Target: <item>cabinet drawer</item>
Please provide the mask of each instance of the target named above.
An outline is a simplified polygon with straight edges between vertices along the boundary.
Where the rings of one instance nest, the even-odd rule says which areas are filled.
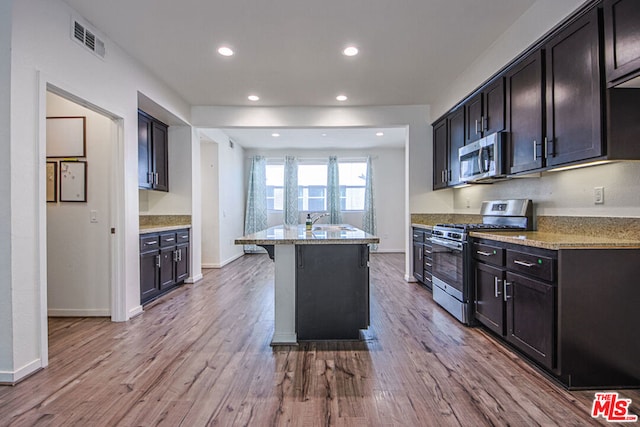
[[[426,256],[425,254],[424,261],[424,270],[429,272],[430,274],[432,271],[432,259],[430,256]]]
[[[164,233],[160,234],[160,245],[161,247],[174,246],[176,243],[176,235],[175,231],[170,233]]]
[[[189,230],[181,230],[176,233],[176,240],[177,244],[179,244],[189,242]]]
[[[423,243],[424,241],[424,231],[414,228],[413,231],[413,240],[414,242]]]
[[[140,237],[140,252],[144,252],[157,249],[160,247],[159,241],[160,242],[158,234],[151,234],[149,235],[144,235]]]
[[[486,244],[478,243],[473,243],[473,258],[479,261],[490,264],[498,266],[504,266],[504,262],[505,258],[504,254],[505,250],[499,247]]]
[[[555,277],[555,259],[551,257],[527,253],[512,250],[508,250],[506,255],[507,261],[507,268],[512,271],[518,272],[547,281],[554,281]]]

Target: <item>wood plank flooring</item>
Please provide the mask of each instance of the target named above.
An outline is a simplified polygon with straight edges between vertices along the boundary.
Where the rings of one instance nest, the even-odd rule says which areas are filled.
[[[404,282],[404,256],[399,254],[375,254],[371,256],[371,325],[362,342],[320,342],[272,348],[269,344],[273,330],[273,262],[263,255],[246,256],[219,270],[206,270],[203,282],[184,286],[154,303],[143,314],[127,323],[112,323],[108,319],[52,318],[49,323],[50,366],[13,387],[0,387],[0,426],[147,426],[152,425],[175,426],[502,426],[561,425],[565,426],[606,425],[604,420],[589,417],[594,391],[568,392],[555,384],[480,329],[464,327],[431,301],[431,294],[417,284]],[[640,390],[620,390],[621,396],[632,399],[631,413],[640,414]]]

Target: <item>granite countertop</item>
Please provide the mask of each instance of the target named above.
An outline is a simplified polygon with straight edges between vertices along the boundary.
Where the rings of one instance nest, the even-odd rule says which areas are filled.
[[[433,225],[422,224],[416,223],[412,223],[411,226],[415,228],[419,228],[428,230],[432,230],[433,229]]]
[[[173,225],[159,225],[139,225],[139,234],[145,234],[159,232],[170,231],[182,229],[187,229],[191,228],[191,224]]]
[[[554,250],[565,249],[577,249],[600,248],[614,249],[619,248],[640,248],[640,241],[623,239],[612,237],[593,236],[574,234],[566,234],[549,232],[529,231],[512,231],[508,232],[490,231],[474,231],[470,233],[471,237],[481,238],[503,242]]]
[[[313,231],[307,232],[304,224],[288,229],[281,225],[273,227],[251,234],[242,237],[235,240],[235,244],[241,245],[246,244],[266,245],[287,244],[299,245],[322,244],[360,244],[379,243],[379,238],[347,224],[334,225],[324,224],[319,224],[315,225]]]

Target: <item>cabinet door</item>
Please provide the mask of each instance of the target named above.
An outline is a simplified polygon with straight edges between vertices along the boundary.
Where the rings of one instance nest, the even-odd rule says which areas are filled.
[[[555,368],[556,341],[555,334],[556,300],[555,287],[551,285],[516,274],[507,271],[507,281],[505,285],[507,317],[507,340],[530,357],[548,368]]]
[[[189,243],[176,246],[177,254],[175,264],[175,281],[178,282],[184,281],[185,279],[189,277]]]
[[[535,170],[543,167],[543,111],[544,89],[542,72],[543,68],[543,59],[541,51],[537,51],[523,60],[507,74],[507,112],[509,135],[508,139],[509,155],[509,173],[514,174],[520,172]]]
[[[435,190],[447,187],[448,162],[449,154],[447,142],[448,137],[447,132],[447,122],[446,117],[436,123],[433,128],[433,190]]]
[[[636,75],[640,70],[640,2],[636,0],[605,0],[604,7],[605,51],[607,81],[612,82],[617,80],[624,81],[624,77],[628,75]]]
[[[459,149],[465,145],[464,124],[464,108],[460,108],[448,115],[448,135],[449,149],[448,186],[458,185],[460,182],[460,176]]]
[[[175,246],[167,247],[160,250],[160,266],[159,287],[160,291],[163,291],[175,284],[174,258],[174,254]]]
[[[154,297],[159,293],[158,282],[159,266],[158,268],[159,260],[159,251],[151,251],[153,252],[142,253],[140,256],[140,297],[141,303],[148,301]]]
[[[487,86],[483,91],[482,135],[485,136],[497,132],[503,131],[505,128],[505,102],[504,79],[501,77]]]
[[[553,166],[583,160],[602,155],[602,112],[599,34],[598,9],[595,9],[566,28],[548,42],[545,47],[546,57],[546,127],[547,148],[545,152],[547,166]]]
[[[156,174],[153,189],[161,191],[168,191],[168,129],[164,124],[154,121],[152,124],[153,159],[153,169]]]
[[[474,142],[482,137],[482,116],[483,112],[482,105],[482,94],[480,93],[472,98],[464,104],[465,127],[465,145]]]
[[[424,245],[420,243],[414,242],[413,245],[413,275],[418,281],[423,282],[424,278]]]
[[[138,116],[138,182],[139,188],[146,189],[151,189],[153,185],[152,164],[152,154],[151,137],[152,133],[151,124],[151,120],[143,114],[139,113]]]
[[[481,263],[476,263],[475,272],[475,318],[481,323],[494,332],[502,336],[505,335],[505,312],[504,308],[503,283],[505,276],[504,270]]]

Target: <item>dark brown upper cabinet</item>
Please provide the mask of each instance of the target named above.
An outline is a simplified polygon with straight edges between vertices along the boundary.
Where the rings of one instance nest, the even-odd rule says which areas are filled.
[[[640,0],[605,0],[603,4],[604,13],[606,73],[608,84],[612,86],[640,74]]]
[[[142,111],[139,110],[138,117],[138,184],[140,189],[148,189],[168,192],[168,126]]]
[[[457,185],[460,183],[460,171],[458,151],[460,147],[464,146],[465,134],[464,108],[458,108],[441,119],[433,125],[433,189],[435,190]]]
[[[546,67],[546,132],[542,147],[547,166],[561,165],[597,157],[603,154],[603,135],[602,131],[603,109],[600,37],[599,10],[595,8],[566,27],[548,41],[544,46]]]
[[[471,143],[487,135],[504,130],[505,126],[505,102],[504,79],[501,77],[488,84],[477,94],[471,98],[464,104],[465,126],[465,144]]]
[[[543,62],[544,58],[541,50],[537,50],[520,61],[506,73],[506,100],[508,139],[508,173],[513,174],[535,170],[543,167],[544,109],[544,85]]]

